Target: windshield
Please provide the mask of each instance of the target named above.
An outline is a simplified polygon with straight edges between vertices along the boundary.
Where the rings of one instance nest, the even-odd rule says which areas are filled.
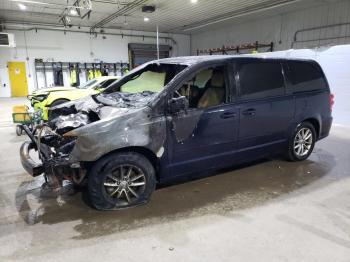
[[[131,80],[122,85],[120,91],[124,93],[140,93],[146,91],[156,92],[160,92],[163,88],[165,84],[166,72],[159,72],[145,71]]]
[[[82,89],[86,89],[91,87],[95,85],[98,81],[97,79],[94,79],[90,80],[79,86],[76,88]]]
[[[185,65],[171,64],[160,64],[154,63],[148,65],[133,73],[127,76],[124,81],[122,80],[111,86],[107,88],[104,93],[108,93],[108,94],[116,92],[135,94],[140,94],[145,92],[150,93],[157,93],[161,92],[168,83],[179,73],[187,67]]]

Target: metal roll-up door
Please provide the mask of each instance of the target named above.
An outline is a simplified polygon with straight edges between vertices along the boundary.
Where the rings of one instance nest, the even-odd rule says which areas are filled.
[[[132,69],[144,63],[157,59],[157,46],[152,44],[132,44],[132,43],[128,45],[129,51],[129,61]],[[160,45],[159,48],[159,57],[162,58],[168,58],[170,53],[171,47],[167,45]]]

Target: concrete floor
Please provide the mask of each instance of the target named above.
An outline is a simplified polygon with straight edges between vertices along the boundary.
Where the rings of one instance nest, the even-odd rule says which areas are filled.
[[[310,159],[301,163],[291,163],[278,160],[266,161],[253,165],[229,171],[219,175],[157,190],[148,205],[122,211],[104,212],[95,211],[85,204],[81,192],[69,197],[60,197],[56,199],[43,199],[39,194],[39,188],[42,182],[41,178],[33,179],[25,173],[20,164],[18,151],[21,144],[26,138],[16,136],[14,127],[11,123],[11,108],[13,104],[23,103],[24,99],[0,99],[0,261],[24,260],[32,261],[197,261],[350,261],[350,127],[334,126],[330,137],[318,143]]]

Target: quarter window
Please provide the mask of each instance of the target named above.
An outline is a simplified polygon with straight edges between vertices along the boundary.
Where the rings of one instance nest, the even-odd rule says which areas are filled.
[[[238,72],[239,76],[240,84],[240,94],[241,98],[246,99],[254,99],[275,96],[284,95],[284,77],[283,77],[281,64],[277,61],[248,61],[240,64]]]
[[[289,77],[290,81],[294,88],[294,92],[312,91],[317,90],[321,90],[327,88],[327,84],[320,68],[316,65],[310,62],[298,61],[288,61],[289,73]]]

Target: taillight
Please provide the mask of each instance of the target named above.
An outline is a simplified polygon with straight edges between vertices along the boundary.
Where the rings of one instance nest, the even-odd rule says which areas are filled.
[[[334,101],[334,94],[330,94],[329,98],[330,106],[331,111],[333,109]]]

